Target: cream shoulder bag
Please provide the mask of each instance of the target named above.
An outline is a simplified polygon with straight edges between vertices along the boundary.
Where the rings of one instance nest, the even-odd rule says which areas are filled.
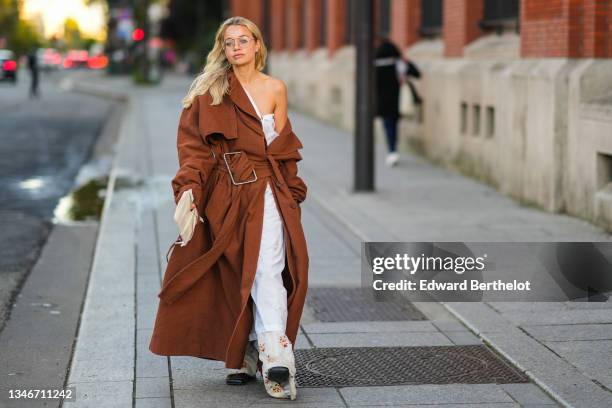
[[[203,218],[198,215],[197,208],[191,208],[191,204],[193,203],[193,193],[190,188],[182,193],[181,197],[176,207],[174,215],[174,219],[178,226],[181,239],[180,244],[185,247],[192,237],[196,225],[199,221],[204,222]]]

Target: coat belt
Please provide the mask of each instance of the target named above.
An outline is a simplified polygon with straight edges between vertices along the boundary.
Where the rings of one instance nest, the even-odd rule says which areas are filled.
[[[185,266],[170,279],[166,283],[158,295],[159,298],[168,304],[172,304],[177,300],[203,277],[208,272],[223,253],[227,247],[233,235],[237,229],[236,224],[241,213],[239,195],[247,184],[231,185],[236,188],[235,197],[232,193],[233,198],[217,235],[210,249]],[[249,159],[253,165],[256,174],[258,178],[269,175],[273,175],[276,183],[282,187],[284,179],[278,165],[278,163],[272,156],[267,155],[265,160],[259,160]],[[217,161],[215,168],[225,172],[229,171],[223,159]],[[247,212],[243,212],[242,216],[245,217]]]
[[[261,176],[266,176],[273,175],[275,181],[278,186],[283,186],[284,182],[284,177],[280,169],[277,161],[274,157],[270,155],[266,155],[266,158],[262,160],[257,160],[252,158],[248,158],[253,165],[253,167],[258,178]],[[230,172],[229,171],[223,159],[219,159],[217,163],[213,168],[226,172]]]

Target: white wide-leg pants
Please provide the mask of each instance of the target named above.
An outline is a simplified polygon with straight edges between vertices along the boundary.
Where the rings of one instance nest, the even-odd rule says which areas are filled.
[[[282,275],[285,265],[285,238],[282,218],[277,208],[272,190],[267,182],[264,198],[264,205],[263,224],[260,249],[256,273],[251,292],[254,301],[253,308],[254,322],[248,340],[257,340],[257,334],[268,331],[278,331],[285,333],[287,317],[287,292],[283,283]]]

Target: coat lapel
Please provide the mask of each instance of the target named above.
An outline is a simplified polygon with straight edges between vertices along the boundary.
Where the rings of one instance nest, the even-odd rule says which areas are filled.
[[[227,139],[235,139],[238,137],[237,124],[237,116],[233,105],[225,96],[219,105],[211,105],[212,98],[209,92],[206,93],[197,97],[200,98],[199,105],[199,126],[201,134],[205,138],[214,133],[221,133]]]
[[[222,102],[218,105],[211,105],[212,98],[208,92],[200,96],[200,129],[204,137],[214,133],[221,133],[227,139],[234,139],[238,138],[238,130],[239,110],[245,113],[254,120],[247,123],[248,127],[258,134],[264,136],[260,120],[246,93],[235,75],[232,68],[228,71],[229,95],[229,99],[224,95]]]

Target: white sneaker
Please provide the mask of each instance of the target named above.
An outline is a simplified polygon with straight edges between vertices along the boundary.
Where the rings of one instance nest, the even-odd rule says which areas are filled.
[[[390,167],[395,166],[399,160],[399,154],[396,152],[392,152],[388,154],[386,160],[386,165]]]

